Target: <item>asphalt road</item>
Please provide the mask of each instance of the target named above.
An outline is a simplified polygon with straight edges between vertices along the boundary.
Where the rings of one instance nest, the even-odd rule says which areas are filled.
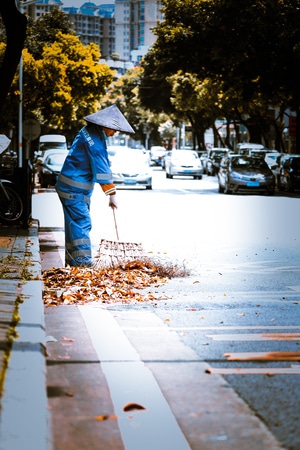
[[[217,193],[216,179],[204,176],[202,180],[166,179],[159,168],[154,174],[153,191],[135,190],[119,190],[118,222],[121,239],[141,241],[147,250],[158,257],[186,264],[192,273],[189,277],[171,280],[167,285],[152,290],[158,299],[148,304],[109,305],[102,311],[81,307],[78,322],[80,329],[88,329],[92,345],[101,361],[124,359],[124,354],[113,356],[114,349],[126,340],[125,355],[134,351],[140,356],[132,358],[138,366],[143,361],[157,382],[180,426],[180,431],[172,421],[166,437],[174,433],[182,444],[177,448],[186,449],[182,433],[191,448],[217,449],[249,448],[257,449],[286,448],[295,450],[300,448],[299,414],[300,336],[300,214],[298,193],[288,196],[277,193],[274,197],[250,195],[223,195]],[[56,242],[57,265],[63,261],[63,224],[61,210],[55,192],[45,191],[33,196],[33,217],[40,219],[41,237],[46,233]],[[112,218],[106,204],[107,200],[98,189],[93,195],[92,206],[93,228],[92,237],[95,253],[101,237],[115,238]],[[124,337],[109,348],[111,353],[102,354],[103,348],[97,349],[99,327],[95,336],[93,314],[102,320],[102,313]],[[122,439],[127,449],[133,449],[130,434],[119,419]],[[125,398],[114,397],[114,385],[110,384],[115,412]],[[108,368],[102,363],[104,379],[114,379]],[[53,325],[47,313],[49,327],[52,335]],[[156,448],[169,449],[149,440]],[[44,265],[46,269],[47,259],[45,251]],[[249,444],[243,443],[246,436]]]

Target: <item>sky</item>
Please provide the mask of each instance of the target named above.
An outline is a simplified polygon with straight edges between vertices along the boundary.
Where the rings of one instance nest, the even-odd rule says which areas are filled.
[[[101,4],[113,4],[114,2],[114,0],[61,0],[63,3],[63,7],[69,7],[73,6],[78,8],[88,1],[90,1],[96,5],[97,6]]]

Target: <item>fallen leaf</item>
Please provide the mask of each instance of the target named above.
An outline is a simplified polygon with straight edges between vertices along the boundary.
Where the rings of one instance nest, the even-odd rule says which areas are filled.
[[[143,410],[147,409],[143,406],[137,403],[130,403],[126,404],[123,408],[123,411],[126,412],[132,411],[135,410]]]
[[[62,340],[65,341],[70,342],[74,342],[75,340],[76,339],[65,337],[66,336],[62,336]]]

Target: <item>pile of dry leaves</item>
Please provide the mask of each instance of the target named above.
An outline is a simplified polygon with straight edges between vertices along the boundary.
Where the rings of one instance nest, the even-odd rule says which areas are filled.
[[[126,303],[140,301],[156,300],[157,299],[152,293],[141,293],[138,291],[151,286],[159,286],[167,282],[170,278],[186,276],[187,272],[185,268],[181,268],[177,265],[167,264],[152,261],[148,259],[132,261],[118,267],[110,268],[101,268],[71,267],[52,269],[43,272],[44,291],[43,296],[44,303],[48,306],[53,306],[61,304],[82,304],[90,302],[99,301],[105,303],[121,302]]]

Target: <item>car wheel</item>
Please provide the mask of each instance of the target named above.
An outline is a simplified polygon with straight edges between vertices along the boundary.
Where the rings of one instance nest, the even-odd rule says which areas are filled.
[[[147,190],[151,190],[152,189],[152,185],[147,185],[146,188]]]
[[[194,179],[201,180],[202,178],[202,176],[200,175],[198,176],[194,176]]]
[[[286,182],[283,187],[283,190],[286,192],[291,192],[293,189],[289,178],[286,178]]]
[[[225,185],[224,192],[226,194],[231,194],[232,191],[231,190],[230,188],[229,190],[228,183],[229,182],[225,181]]]

